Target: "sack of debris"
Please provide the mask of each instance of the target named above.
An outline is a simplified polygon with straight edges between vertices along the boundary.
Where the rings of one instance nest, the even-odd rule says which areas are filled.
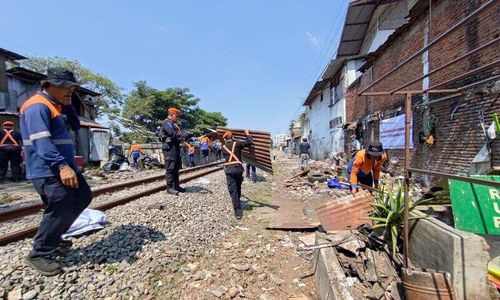
[[[351,188],[350,184],[342,182],[337,178],[332,178],[327,181],[327,186],[330,188],[346,190],[350,190]]]

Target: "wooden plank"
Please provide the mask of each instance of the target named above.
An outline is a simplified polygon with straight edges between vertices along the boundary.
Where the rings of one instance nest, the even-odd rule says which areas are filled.
[[[266,229],[275,230],[291,230],[289,231],[298,230],[316,230],[320,224],[319,222],[314,222],[316,223],[273,223],[266,226]]]

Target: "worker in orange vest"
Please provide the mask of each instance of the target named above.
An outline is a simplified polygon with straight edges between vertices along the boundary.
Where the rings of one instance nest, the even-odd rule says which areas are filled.
[[[246,140],[244,141],[237,141],[233,140],[233,135],[231,131],[227,131],[222,135],[225,142],[223,146],[224,152],[223,154],[225,158],[224,168],[228,189],[232,202],[236,219],[241,219],[243,215],[240,198],[241,196],[241,188],[243,180],[243,174],[244,170],[241,157],[242,149],[253,145],[253,137],[250,135],[248,130],[245,130]]]
[[[188,151],[188,163],[190,167],[194,167],[195,165],[194,156],[195,152],[195,148],[191,143],[187,143]]]
[[[21,172],[22,152],[22,137],[19,132],[14,130],[15,124],[10,121],[6,121],[2,123],[3,128],[0,132],[0,183],[4,182],[5,177],[8,167],[10,161],[12,175],[12,179],[16,181],[20,180],[22,176]]]
[[[376,141],[370,143],[366,149],[361,150],[356,153],[355,157],[351,160],[350,165],[347,167],[348,179],[349,177],[353,195],[357,193],[358,187],[358,183],[371,187],[379,188],[379,180],[383,163],[387,160],[387,156],[384,152],[382,143]]]
[[[133,160],[132,167],[137,167],[137,161],[141,154],[144,154],[142,150],[142,148],[140,144],[136,144],[135,140],[134,142],[133,140],[131,147],[130,146],[129,156],[131,156]]]

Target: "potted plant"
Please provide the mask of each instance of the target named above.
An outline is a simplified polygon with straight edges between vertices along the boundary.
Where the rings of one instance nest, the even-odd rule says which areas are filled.
[[[404,200],[403,185],[399,180],[396,188],[385,185],[381,187],[379,192],[375,192],[374,203],[370,204],[374,207],[374,210],[368,219],[373,221],[373,229],[383,229],[382,237],[387,240],[390,238],[392,247],[392,254],[394,259],[397,251],[398,238],[403,224],[404,216]],[[412,197],[410,192],[409,199],[409,213],[418,206],[427,203],[433,199],[423,199],[417,200]],[[420,219],[426,217],[411,217],[408,219],[413,220]]]

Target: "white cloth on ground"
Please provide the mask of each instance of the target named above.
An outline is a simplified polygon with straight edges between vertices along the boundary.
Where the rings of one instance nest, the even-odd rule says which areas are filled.
[[[81,235],[87,232],[96,230],[104,228],[104,226],[107,222],[105,214],[101,211],[86,208],[82,213],[81,213],[68,230],[62,237],[65,239],[68,237]]]

